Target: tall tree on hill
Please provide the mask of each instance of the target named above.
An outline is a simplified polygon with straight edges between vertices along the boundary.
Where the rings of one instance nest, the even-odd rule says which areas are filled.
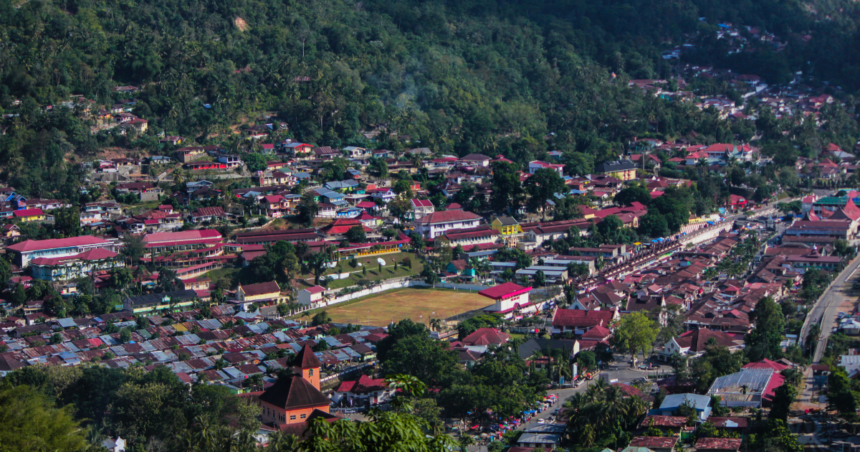
[[[299,205],[297,207],[298,221],[309,228],[313,225],[314,219],[317,215],[319,211],[319,205],[316,201],[314,191],[308,190],[302,194]]]
[[[541,168],[526,180],[526,191],[529,196],[527,207],[531,212],[545,212],[548,200],[553,199],[555,193],[564,193],[566,189],[564,181],[555,169]]]
[[[122,237],[120,242],[122,246],[120,253],[127,261],[130,265],[134,266],[138,265],[146,250],[142,235],[134,234],[127,234]]]
[[[524,197],[524,191],[517,172],[517,168],[513,165],[505,162],[492,162],[493,173],[492,190],[490,205],[491,209],[495,212],[507,212],[511,214],[515,213],[523,203]]]
[[[779,305],[770,297],[765,297],[758,302],[750,315],[750,320],[756,325],[746,337],[745,342],[745,352],[750,361],[758,361],[764,359],[778,359],[782,357],[781,343],[785,327],[785,318]]]

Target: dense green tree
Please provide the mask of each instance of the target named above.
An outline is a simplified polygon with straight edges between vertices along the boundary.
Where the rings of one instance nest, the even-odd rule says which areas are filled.
[[[0,430],[0,449],[11,451],[30,451],[35,452],[47,450],[84,451],[90,449],[83,432],[71,415],[72,407],[61,409],[54,408],[49,400],[31,387],[23,386],[0,385],[0,422],[3,426]]]
[[[782,340],[785,326],[785,318],[779,305],[771,297],[765,297],[758,302],[750,316],[751,321],[756,325],[745,339],[745,352],[751,361],[757,361],[763,359],[779,359],[782,355],[782,350],[780,344]]]

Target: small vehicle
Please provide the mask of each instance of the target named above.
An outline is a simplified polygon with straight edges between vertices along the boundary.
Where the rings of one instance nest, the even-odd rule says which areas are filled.
[[[544,419],[538,419],[537,422],[539,424],[545,424],[546,422],[546,420]]]

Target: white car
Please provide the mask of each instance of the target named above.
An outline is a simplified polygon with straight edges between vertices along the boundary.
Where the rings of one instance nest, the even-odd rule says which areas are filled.
[[[545,424],[546,422],[546,420],[544,419],[541,419],[537,420],[537,423],[540,424]]]

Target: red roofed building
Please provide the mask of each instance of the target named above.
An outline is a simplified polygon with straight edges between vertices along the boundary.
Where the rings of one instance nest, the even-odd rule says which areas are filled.
[[[292,362],[301,369],[301,375],[284,378],[279,378],[277,382],[259,395],[259,401],[262,408],[263,424],[272,424],[277,427],[283,425],[304,423],[314,410],[319,410],[325,413],[329,413],[330,400],[320,392],[320,371],[321,363],[307,344]]]
[[[428,238],[434,239],[444,234],[450,230],[457,230],[474,228],[480,225],[481,217],[471,212],[460,210],[446,210],[446,211],[430,213],[412,222],[417,232]]]
[[[174,232],[167,232],[147,234],[143,237],[148,253],[161,253],[197,249],[222,243],[222,236],[218,231],[211,229],[205,229],[201,230],[193,230]]]
[[[13,252],[16,256],[16,261],[22,268],[27,267],[32,260],[40,257],[51,258],[55,258],[68,257],[80,254],[92,249],[103,248],[109,250],[114,250],[114,243],[103,239],[90,236],[80,236],[71,238],[42,240],[37,241],[33,240],[27,240],[7,247],[7,251]]]
[[[367,232],[373,232],[363,225],[359,219],[337,219],[325,227],[319,230],[329,236],[341,236],[343,235],[352,228],[356,226],[362,227]]]
[[[13,217],[17,220],[22,222],[41,221],[45,219],[45,214],[41,209],[37,208],[33,208],[29,209],[25,209],[17,210],[13,211]]]
[[[495,328],[480,328],[470,334],[461,340],[462,343],[472,346],[489,345],[500,345],[506,343],[510,340],[510,335],[507,334]]]
[[[415,220],[419,220],[426,215],[431,214],[435,212],[435,207],[430,200],[422,199],[412,199],[411,202],[413,211],[413,215]]]
[[[571,333],[577,336],[582,336],[594,327],[601,326],[606,328],[610,328],[611,323],[619,318],[618,310],[598,310],[556,309],[552,321],[552,335],[562,335],[566,333]]]
[[[678,437],[653,437],[641,436],[641,437],[633,437],[628,447],[635,448],[645,448],[655,452],[672,452],[679,439]]]
[[[502,284],[480,291],[478,294],[496,301],[492,304],[483,310],[489,313],[508,314],[526,307],[532,306],[529,299],[529,293],[532,287],[524,287],[511,282]]]
[[[358,380],[350,381],[343,381],[339,387],[335,390],[334,401],[340,403],[345,406],[361,406],[370,407],[390,401],[396,391],[392,388],[389,388],[384,379],[373,379],[363,374]]]
[[[675,338],[670,339],[659,353],[658,356],[662,359],[668,360],[676,353],[683,356],[695,357],[704,353],[710,342],[718,346],[723,346],[727,347],[731,350],[738,349],[742,341],[722,331],[715,331],[704,328],[700,328],[694,330],[688,331]]]
[[[700,438],[696,443],[695,447],[697,451],[720,452],[736,452],[740,449],[742,442],[742,438]]]
[[[318,286],[311,287],[299,290],[297,299],[300,304],[311,307],[312,308],[318,306],[325,301],[324,294],[325,288]]]

